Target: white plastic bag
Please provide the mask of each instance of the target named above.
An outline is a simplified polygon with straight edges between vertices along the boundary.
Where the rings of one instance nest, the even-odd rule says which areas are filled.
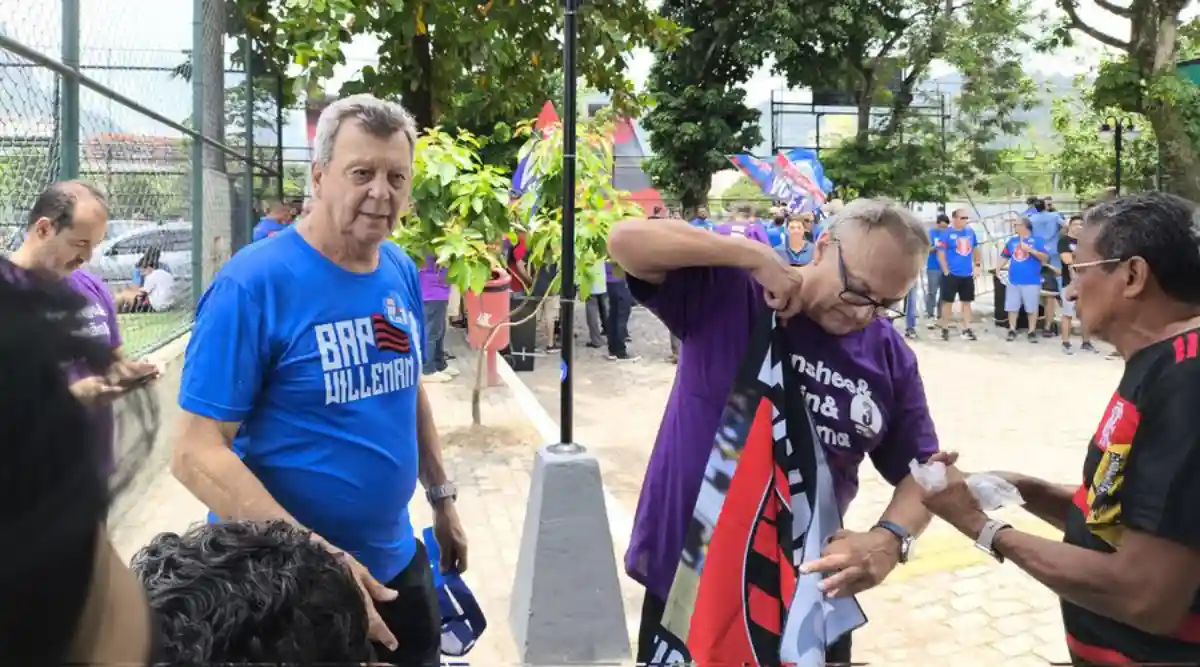
[[[983,511],[989,512],[1008,506],[1022,505],[1024,501],[1017,489],[1011,484],[998,476],[987,473],[975,473],[966,476],[967,486]],[[921,465],[915,459],[910,462],[910,471],[915,481],[928,492],[936,492],[946,488],[946,466],[939,461]]]

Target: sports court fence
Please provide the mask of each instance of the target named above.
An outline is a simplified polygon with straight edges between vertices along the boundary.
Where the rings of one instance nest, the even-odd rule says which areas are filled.
[[[9,252],[19,246],[32,204],[40,192],[56,180],[81,179],[99,188],[107,197],[111,220],[105,238],[85,268],[100,276],[129,311],[119,316],[127,354],[142,354],[183,333],[192,323],[195,302],[218,267],[248,239],[260,201],[284,197],[282,78],[253,70],[248,86],[242,58],[226,55],[226,4],[219,0],[14,0],[0,29],[0,251]],[[173,278],[169,299],[132,299],[152,263],[152,259]]]

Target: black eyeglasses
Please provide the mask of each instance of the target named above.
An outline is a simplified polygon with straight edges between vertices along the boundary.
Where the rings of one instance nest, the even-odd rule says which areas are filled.
[[[856,307],[865,307],[869,306],[874,309],[877,316],[893,320],[905,317],[904,307],[895,307],[904,299],[900,299],[890,302],[882,302],[849,286],[848,275],[841,246],[839,240],[833,239],[833,243],[837,250],[838,265],[842,287],[839,297],[843,302]]]

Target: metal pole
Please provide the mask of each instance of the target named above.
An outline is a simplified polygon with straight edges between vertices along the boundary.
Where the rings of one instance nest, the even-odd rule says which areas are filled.
[[[190,203],[192,223],[192,287],[193,305],[198,304],[204,289],[203,263],[204,235],[204,168],[203,159],[204,143],[193,138],[191,148],[191,182]],[[205,129],[204,116],[205,107],[204,94],[204,69],[202,59],[202,52],[205,41],[205,17],[206,0],[193,0],[193,43],[191,53],[191,75],[193,102],[191,127],[200,137],[204,136]]]
[[[577,143],[576,76],[577,20],[578,0],[564,0],[564,54],[563,155],[562,174],[563,186],[562,247],[560,313],[562,364],[560,375],[561,388],[560,446],[565,449],[579,450],[573,439],[573,356],[574,308],[577,291],[575,274],[576,158]]]
[[[284,157],[283,146],[284,108],[283,104],[284,96],[284,75],[280,72],[276,77],[276,146],[277,192],[277,198],[282,202],[285,196],[284,183]]]
[[[946,96],[939,91],[939,113],[940,135],[941,157],[939,161],[940,165],[941,182],[940,185],[941,203],[944,208],[947,204],[946,164],[947,160],[947,145],[946,136],[948,116],[946,109]]]
[[[1115,154],[1114,177],[1114,191],[1115,195],[1119,196],[1121,191],[1122,169],[1123,132],[1124,128],[1122,121],[1118,119],[1114,125],[1114,144]]]
[[[246,206],[241,233],[234,237],[240,242],[237,247],[248,245],[252,237],[252,231],[256,221],[255,217],[254,172],[252,163],[254,152],[255,109],[254,74],[254,55],[252,38],[247,34],[244,44],[243,59],[245,76],[244,85],[244,138],[246,159],[243,163],[244,172],[243,179],[244,201]]]
[[[71,71],[63,76],[61,139],[62,145],[59,180],[77,179],[79,175],[80,143],[80,85],[77,77],[80,64],[80,0],[62,0],[62,61]]]

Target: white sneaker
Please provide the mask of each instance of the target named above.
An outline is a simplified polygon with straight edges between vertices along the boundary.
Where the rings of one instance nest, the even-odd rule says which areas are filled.
[[[460,371],[456,368],[452,366],[447,366],[447,368],[440,372],[447,374],[452,378],[460,376]]]
[[[436,372],[422,375],[422,381],[428,383],[443,383],[453,381],[453,376],[443,371],[438,371]]]

